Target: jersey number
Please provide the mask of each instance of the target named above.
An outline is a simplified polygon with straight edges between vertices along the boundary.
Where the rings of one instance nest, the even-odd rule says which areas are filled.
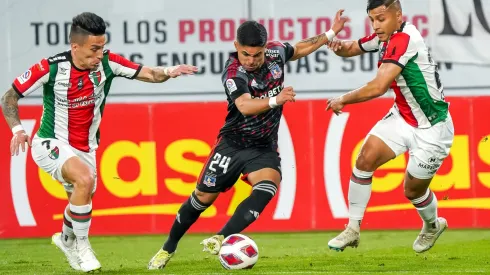
[[[50,140],[45,140],[40,143],[45,146],[47,150],[50,150]]]
[[[216,172],[216,168],[212,167],[216,164],[218,164],[218,167],[223,168],[223,174],[226,174],[227,170],[231,160],[231,158],[226,156],[222,156],[221,154],[217,153],[216,152],[209,166],[209,170]]]

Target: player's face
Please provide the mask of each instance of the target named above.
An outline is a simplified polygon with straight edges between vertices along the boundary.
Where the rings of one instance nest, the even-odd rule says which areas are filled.
[[[243,67],[247,71],[254,71],[260,68],[264,64],[265,54],[265,47],[253,47],[240,45],[236,40],[235,42],[235,47],[238,53],[238,58]]]
[[[371,21],[372,26],[380,41],[384,42],[388,41],[392,34],[397,31],[401,23],[402,18],[401,11],[393,8],[388,9],[383,5],[379,7],[369,11],[369,17]]]
[[[103,51],[106,40],[105,35],[95,36],[89,35],[84,39],[82,40],[81,44],[77,43],[72,43],[72,51],[79,64],[84,68],[81,69],[94,69],[98,67],[102,59],[103,55]]]

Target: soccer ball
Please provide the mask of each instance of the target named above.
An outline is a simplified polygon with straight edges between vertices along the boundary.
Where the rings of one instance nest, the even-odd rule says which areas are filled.
[[[220,262],[225,269],[249,269],[253,267],[256,263],[258,259],[259,253],[258,247],[254,241],[248,237],[240,234],[234,234],[227,237],[223,242],[221,248],[219,252],[219,258]]]

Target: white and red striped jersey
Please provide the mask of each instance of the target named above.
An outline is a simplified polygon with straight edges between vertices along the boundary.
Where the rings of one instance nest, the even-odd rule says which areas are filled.
[[[64,52],[40,61],[14,80],[12,87],[21,97],[26,96],[42,86],[43,90],[43,112],[39,129],[37,135],[42,138],[55,138],[69,144],[80,151],[89,152],[94,150],[98,147],[99,139],[99,128],[107,96],[113,79],[118,76],[134,79],[143,66],[132,62],[119,55],[106,50],[103,55],[102,61],[95,70],[82,70],[76,67],[72,61],[71,51]]]

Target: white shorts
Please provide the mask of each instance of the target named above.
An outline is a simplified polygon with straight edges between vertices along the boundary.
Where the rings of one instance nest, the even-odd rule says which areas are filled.
[[[407,170],[414,177],[420,179],[429,179],[433,177],[442,164],[443,161],[448,155],[454,139],[454,128],[451,116],[448,113],[448,118],[444,121],[438,123],[429,128],[416,128],[406,123],[399,113],[397,109],[393,107],[388,114],[373,127],[369,134],[379,137],[386,144],[390,147],[397,156],[404,153],[408,150],[410,155]]]
[[[90,167],[94,174],[95,181],[92,193],[95,193],[97,182],[96,171],[96,158],[95,151],[91,152],[83,152],[74,148],[70,145],[56,139],[46,138],[40,138],[36,134],[32,140],[32,145],[31,152],[33,159],[39,167],[52,176],[52,178],[62,183],[66,191],[72,193],[73,191],[73,185],[65,181],[62,176],[62,167],[67,160],[72,157],[77,157],[79,158]]]

